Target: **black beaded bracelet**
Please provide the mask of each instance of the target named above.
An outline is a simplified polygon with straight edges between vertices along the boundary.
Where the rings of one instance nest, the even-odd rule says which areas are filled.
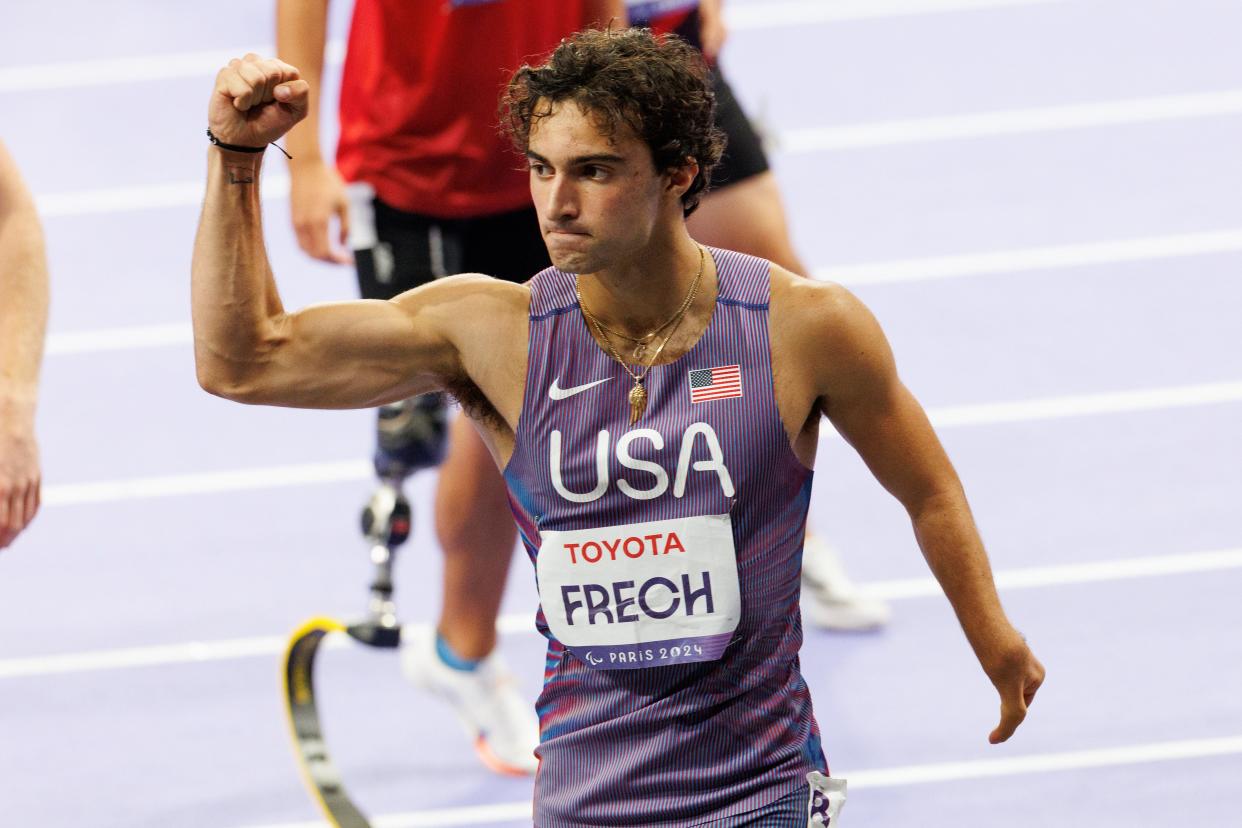
[[[266,146],[260,147],[256,147],[228,144],[221,141],[213,133],[210,128],[206,128],[206,134],[210,142],[214,145],[222,149],[232,151],[251,154],[256,153],[261,153],[266,150]],[[270,146],[276,146],[288,159],[292,160],[292,156],[287,153],[283,148],[273,142]]]

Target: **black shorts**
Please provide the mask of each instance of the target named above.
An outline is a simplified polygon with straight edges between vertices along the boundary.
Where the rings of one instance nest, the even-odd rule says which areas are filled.
[[[718,189],[768,171],[770,167],[760,137],[721,72],[718,65],[711,69],[711,79],[716,99],[716,126],[726,134],[727,144],[721,161],[712,174],[712,189]],[[699,34],[700,23],[697,8],[677,29],[675,33],[696,47],[700,47]]]
[[[719,189],[768,171],[770,167],[760,137],[734,95],[732,90],[717,67],[712,73],[713,88],[716,96],[716,124],[727,136],[727,144],[720,163],[713,171],[711,184],[713,189]]]
[[[370,198],[370,210],[354,209],[352,222],[373,222],[373,228],[354,229],[351,236],[371,239],[367,246],[354,250],[360,293],[366,299],[387,299],[440,277],[460,273],[481,273],[520,284],[551,265],[534,208],[471,219],[438,219],[399,210],[375,198]]]

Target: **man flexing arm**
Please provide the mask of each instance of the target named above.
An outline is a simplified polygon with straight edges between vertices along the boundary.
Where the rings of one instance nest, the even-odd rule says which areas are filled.
[[[41,475],[34,431],[35,410],[48,307],[48,278],[42,234],[32,197],[24,185],[13,159],[0,143],[0,549],[9,545],[34,517],[39,507]]]
[[[778,372],[778,392],[787,427],[802,457],[812,459],[819,418],[824,414],[862,458],[878,481],[902,503],[911,518],[916,538],[929,566],[947,596],[980,663],[1001,698],[1001,720],[988,737],[993,744],[1007,740],[1018,727],[1043,680],[1044,668],[1006,617],[996,592],[988,559],[961,484],[922,407],[898,377],[891,349],[876,320],[862,303],[842,287],[799,278],[777,267],[773,270],[772,309],[774,363],[780,366],[806,366]]]
[[[527,289],[477,276],[463,276],[431,284],[388,301],[360,301],[326,304],[290,313],[283,309],[264,248],[258,187],[263,153],[214,147],[209,150],[207,192],[195,245],[192,270],[192,300],[197,372],[200,384],[212,393],[242,402],[314,408],[368,407],[442,387],[476,386],[500,416],[495,430],[516,421],[523,377]],[[291,65],[248,55],[219,71],[209,106],[209,128],[222,145],[258,149],[279,138],[306,115],[309,85]]]

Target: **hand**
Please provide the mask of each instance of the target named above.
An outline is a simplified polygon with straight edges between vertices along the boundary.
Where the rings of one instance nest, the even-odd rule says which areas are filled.
[[[318,260],[340,264],[350,264],[354,260],[346,248],[349,232],[349,205],[344,182],[336,169],[317,158],[304,161],[296,160],[290,164],[291,180],[290,200],[292,220],[299,245],[303,251]],[[336,217],[339,230],[338,247],[333,247],[330,239],[329,226],[332,215]]]
[[[41,479],[37,447],[33,434],[26,430],[11,431],[0,428],[0,549],[6,548],[33,519],[39,508]]]
[[[208,126],[220,142],[249,147],[263,147],[280,138],[307,114],[309,99],[309,84],[300,78],[298,69],[275,59],[263,59],[252,53],[241,59],[233,59],[217,75],[208,110]]]
[[[1019,636],[1016,644],[1011,647],[991,665],[985,664],[984,668],[997,690],[1001,701],[1001,720],[989,736],[989,742],[994,745],[1008,740],[1025,718],[1027,711],[1044,679],[1046,670]]]
[[[701,0],[699,9],[700,19],[700,31],[699,35],[702,51],[708,62],[714,64],[717,60],[720,52],[728,36],[728,31],[724,21],[721,0]]]

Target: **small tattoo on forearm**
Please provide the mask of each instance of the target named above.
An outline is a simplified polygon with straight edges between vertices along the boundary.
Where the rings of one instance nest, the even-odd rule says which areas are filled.
[[[255,175],[254,170],[243,166],[226,166],[229,178],[229,183],[235,185],[246,185],[253,184]]]

